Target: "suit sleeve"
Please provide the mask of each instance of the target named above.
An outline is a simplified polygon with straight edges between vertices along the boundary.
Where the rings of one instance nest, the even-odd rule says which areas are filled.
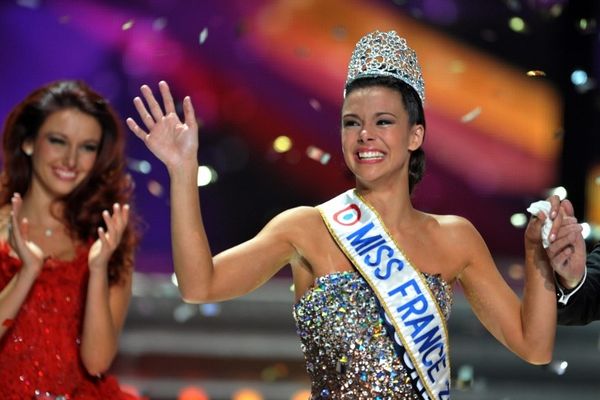
[[[571,297],[566,305],[558,304],[558,324],[563,325],[585,325],[596,320],[600,320],[600,243],[598,243],[588,256],[586,264],[587,272],[587,276],[585,281],[579,290]]]

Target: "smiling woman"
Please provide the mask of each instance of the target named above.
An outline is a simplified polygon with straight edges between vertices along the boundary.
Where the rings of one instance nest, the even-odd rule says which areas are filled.
[[[101,126],[95,118],[75,108],[68,108],[56,112],[50,115],[42,125],[37,136],[26,140],[22,146],[25,153],[31,157],[33,174],[31,184],[31,193],[42,196],[47,195],[54,197],[65,196],[81,183],[89,174],[95,162],[99,145],[102,135]]]
[[[3,133],[4,168],[1,175],[0,208],[0,379],[0,397],[8,399],[41,398],[128,399],[133,397],[122,392],[114,378],[102,375],[109,367],[117,351],[118,337],[124,322],[131,293],[134,248],[138,239],[129,204],[132,184],[124,172],[123,137],[116,114],[103,98],[81,81],[57,81],[38,89],[17,105],[8,117]]]
[[[128,117],[128,126],[166,166],[171,180],[171,208],[174,267],[182,297],[189,302],[214,302],[244,295],[263,284],[285,265],[291,265],[296,301],[293,311],[312,385],[311,399],[450,399],[450,358],[446,324],[452,304],[452,284],[459,281],[479,321],[506,347],[530,363],[543,364],[551,359],[556,319],[554,285],[540,239],[541,219],[532,219],[525,232],[526,266],[526,290],[522,302],[500,275],[484,241],[469,220],[453,215],[437,215],[419,211],[412,206],[411,191],[423,174],[425,120],[422,105],[425,97],[424,84],[416,54],[396,32],[372,32],[361,38],[352,54],[344,94],[341,134],[345,163],[355,177],[355,187],[316,207],[297,207],[278,214],[254,237],[213,257],[201,216],[196,181],[198,166],[198,124],[190,97],[183,101],[184,121],[179,118],[168,84],[159,82],[162,106],[147,85],[141,86],[142,97],[133,100],[144,128]]]

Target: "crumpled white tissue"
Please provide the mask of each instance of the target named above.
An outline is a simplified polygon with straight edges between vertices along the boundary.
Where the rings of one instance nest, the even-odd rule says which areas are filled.
[[[542,239],[542,243],[544,248],[548,248],[550,244],[549,237],[553,222],[550,218],[551,204],[549,201],[541,200],[542,201],[533,202],[526,210],[533,215],[537,215],[541,211],[546,217],[541,232]]]

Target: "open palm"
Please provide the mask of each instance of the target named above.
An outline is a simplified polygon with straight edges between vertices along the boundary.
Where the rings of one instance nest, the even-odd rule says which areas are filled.
[[[134,104],[141,120],[147,130],[142,129],[132,118],[127,118],[127,124],[136,136],[143,140],[149,150],[169,168],[175,168],[190,160],[195,161],[197,156],[198,140],[198,126],[190,97],[186,97],[183,103],[184,121],[181,121],[175,110],[175,105],[169,88],[166,82],[162,81],[158,84],[163,102],[163,108],[159,104],[151,90],[146,84],[141,87],[141,91],[146,103],[139,97],[134,98]]]

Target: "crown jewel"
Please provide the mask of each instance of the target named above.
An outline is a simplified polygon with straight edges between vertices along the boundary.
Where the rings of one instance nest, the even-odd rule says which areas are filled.
[[[402,38],[394,31],[385,32],[375,31],[362,37],[356,45],[350,60],[345,87],[356,79],[366,77],[391,76],[403,81],[415,89],[423,103],[425,98],[424,91],[424,82],[415,51],[408,47],[406,39]]]

